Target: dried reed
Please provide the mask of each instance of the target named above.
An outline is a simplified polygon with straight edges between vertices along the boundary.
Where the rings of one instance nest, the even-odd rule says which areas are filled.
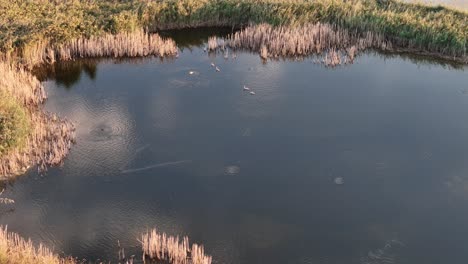
[[[269,57],[304,56],[315,54],[324,54],[322,62],[328,66],[335,66],[344,63],[352,63],[358,52],[370,48],[374,48],[382,50],[388,50],[392,48],[392,44],[383,35],[370,32],[361,33],[344,29],[328,24],[316,23],[318,24],[308,24],[297,27],[291,27],[283,26],[275,27],[268,24],[261,24],[248,27],[229,36],[226,40],[226,45],[233,49],[247,49],[252,51],[259,52],[261,57],[265,59]],[[219,48],[220,41],[215,41],[210,38],[209,43],[210,51]]]
[[[63,258],[55,254],[48,248],[41,244],[37,247],[34,246],[31,240],[25,240],[15,233],[8,232],[6,227],[0,227],[0,264],[74,264],[78,262],[71,258]]]
[[[88,38],[80,38],[71,40],[59,45],[51,45],[46,42],[39,42],[23,50],[21,56],[23,64],[31,67],[38,64],[45,63],[53,63],[56,61],[63,61],[81,58],[114,57],[118,58],[127,57],[141,57],[154,55],[161,57],[175,55],[177,52],[177,47],[175,43],[172,39],[166,39],[161,37],[157,34],[151,34],[147,33],[142,30],[138,30],[131,33],[105,34]]]
[[[48,166],[60,164],[68,153],[71,146],[75,139],[73,124],[65,119],[61,119],[55,115],[44,112],[38,108],[46,99],[46,95],[43,87],[37,79],[25,70],[0,62],[0,91],[4,91],[12,95],[14,99],[22,103],[29,113],[31,128],[24,147],[12,149],[0,156],[0,176],[6,177],[16,175],[25,172],[30,166],[37,165],[40,171],[45,171]],[[0,98],[0,100],[9,100],[4,98]]]
[[[212,264],[212,256],[205,255],[203,246],[195,244],[194,243],[190,249],[188,236],[183,237],[181,241],[178,236],[176,237],[166,235],[165,233],[159,234],[155,228],[141,236],[141,242],[143,253],[143,260],[145,261],[147,257],[153,260],[162,261],[166,261],[172,264]]]
[[[0,198],[0,203],[3,204],[12,204],[16,202],[12,199],[8,198],[2,198],[4,197]],[[2,195],[4,191],[4,188],[0,193],[0,195]]]

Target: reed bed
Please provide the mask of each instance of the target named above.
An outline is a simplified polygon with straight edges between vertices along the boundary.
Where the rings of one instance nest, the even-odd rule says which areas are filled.
[[[76,264],[78,262],[71,258],[63,258],[55,254],[48,248],[41,244],[36,247],[31,240],[25,240],[16,233],[8,232],[7,227],[0,227],[0,264]]]
[[[309,24],[298,27],[283,26],[275,27],[268,24],[253,25],[232,34],[226,38],[225,42],[210,38],[208,44],[210,50],[224,49],[224,43],[232,49],[245,49],[258,52],[263,59],[271,58],[284,57],[308,56],[314,54],[323,55],[321,62],[328,66],[334,66],[353,62],[356,56],[359,52],[369,48],[373,48],[381,50],[392,50],[392,43],[386,39],[383,35],[370,32],[359,33],[328,24],[317,23],[315,24]]]
[[[16,99],[20,102],[25,105],[32,106],[36,106],[41,104],[45,101],[47,97],[44,88],[40,82],[31,74],[22,67],[17,67],[8,63],[0,61],[0,91],[5,91]]]
[[[155,228],[141,235],[141,242],[143,253],[143,259],[145,262],[148,257],[150,260],[165,261],[174,264],[212,264],[212,257],[205,254],[203,245],[192,244],[190,248],[188,237],[184,237],[180,240],[178,236],[177,237],[169,236],[164,233],[160,234]]]
[[[57,115],[44,112],[39,108],[46,98],[44,88],[36,78],[23,69],[0,62],[0,74],[3,78],[0,79],[0,94],[3,95],[0,99],[0,103],[15,101],[19,102],[27,113],[27,120],[20,122],[23,123],[27,122],[29,130],[25,137],[25,144],[8,149],[1,153],[0,158],[0,176],[4,177],[8,177],[25,172],[28,168],[34,165],[38,165],[38,169],[42,172],[46,170],[48,166],[58,165],[67,155],[71,147],[75,140],[75,129],[72,123],[68,120],[59,118]],[[10,116],[6,115],[13,123],[18,116],[14,115]]]
[[[176,0],[150,1],[145,0],[125,1],[107,1],[103,0],[85,1],[45,1],[41,0],[21,1],[0,0],[0,10],[4,11],[0,19],[0,52],[7,57],[19,51],[43,54],[44,48],[73,42],[77,39],[138,31],[141,27],[153,32],[163,29],[176,29],[206,26],[223,26],[240,28],[252,24],[267,23],[276,26],[300,26],[316,22],[334,24],[351,31],[368,32],[384,35],[396,46],[421,53],[468,63],[468,12],[439,6],[405,3],[398,0],[348,0],[344,1],[326,0]],[[42,56],[31,56],[38,59]]]
[[[109,33],[98,36],[93,36],[89,38],[79,38],[71,40],[59,45],[51,45],[44,42],[40,42],[22,51],[21,59],[23,64],[28,66],[32,66],[43,63],[49,64],[58,61],[65,61],[80,58],[94,58],[113,57],[117,58],[132,57],[159,56],[160,57],[177,55],[177,47],[174,41],[170,39],[163,38],[157,34],[151,34],[141,30],[136,31],[114,34]]]

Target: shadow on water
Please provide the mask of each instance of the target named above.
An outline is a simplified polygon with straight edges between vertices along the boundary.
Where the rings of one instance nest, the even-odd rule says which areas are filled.
[[[96,79],[98,71],[98,67],[100,63],[110,62],[114,64],[132,64],[137,65],[146,63],[155,58],[151,55],[150,57],[140,58],[92,58],[80,59],[72,61],[63,61],[48,65],[43,65],[33,68],[33,74],[42,82],[52,80],[57,86],[69,89],[81,80],[83,74],[92,80]],[[174,61],[174,58],[157,58],[161,62],[170,62]]]
[[[52,80],[59,86],[69,89],[80,80],[84,73],[90,80],[95,80],[98,72],[98,64],[110,61],[115,64],[143,64],[152,58],[127,58],[111,59],[107,58],[81,59],[74,61],[57,62],[51,65],[36,67],[33,71],[34,75],[42,82]],[[464,64],[446,60],[434,58],[422,55],[399,52],[369,51],[365,53],[378,56],[384,60],[389,59],[399,58],[421,66],[425,65],[440,66],[452,70],[465,71],[466,67]],[[194,34],[189,40],[182,41],[178,45],[182,52],[185,48],[190,50],[196,47],[201,47],[211,35],[207,32],[217,32],[204,29],[205,34],[203,38]],[[314,58],[313,55],[308,57],[299,57],[277,58],[271,60],[290,61],[301,61],[310,58]],[[183,40],[183,32],[171,32],[170,34],[178,35],[181,40]],[[158,58],[162,62],[169,62],[174,60],[174,58]],[[269,61],[263,61],[264,65]],[[344,65],[345,68],[351,65]]]
[[[61,62],[46,66],[37,67],[33,71],[37,78],[41,81],[54,80],[58,86],[63,86],[68,89],[72,87],[76,83],[80,80],[83,73],[91,79],[95,80],[97,73],[97,65],[99,64],[99,60],[95,59],[81,59],[83,60]]]
[[[159,32],[160,36],[168,37],[174,39],[177,45],[182,51],[185,49],[191,49],[196,47],[200,47],[206,43],[209,37],[214,36],[222,37],[226,37],[231,33],[235,32],[235,29],[223,27],[218,28],[214,27],[201,27],[203,28],[190,29],[172,30],[168,30]]]

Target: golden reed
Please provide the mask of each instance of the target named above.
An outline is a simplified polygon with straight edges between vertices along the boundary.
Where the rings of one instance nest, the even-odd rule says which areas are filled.
[[[133,57],[156,56],[162,57],[176,55],[177,51],[176,43],[171,39],[167,39],[163,38],[157,34],[151,34],[147,33],[143,30],[138,30],[131,33],[106,34],[89,38],[78,38],[59,45],[52,46],[47,42],[40,42],[29,46],[25,49],[21,51],[21,63],[29,67],[44,63],[53,63],[56,61],[63,61],[81,58],[118,57]]]
[[[190,248],[188,236],[183,237],[181,241],[177,235],[177,237],[169,236],[164,233],[160,234],[155,228],[141,235],[141,242],[143,253],[143,258],[144,262],[148,258],[152,260],[162,261],[166,261],[172,264],[212,264],[212,256],[205,255],[203,246],[201,245],[193,244]]]
[[[245,49],[258,52],[263,59],[272,58],[285,57],[306,56],[315,54],[319,55],[323,55],[321,62],[328,66],[334,66],[353,62],[358,52],[362,51],[369,48],[375,48],[381,50],[388,50],[392,48],[392,44],[383,35],[370,32],[365,32],[361,33],[344,29],[328,24],[316,23],[318,24],[308,24],[297,27],[283,26],[275,27],[268,24],[253,25],[232,34],[223,41],[212,38],[209,39],[208,44],[209,50],[224,49],[224,44],[232,49]]]
[[[79,263],[71,258],[63,258],[55,254],[48,248],[41,244],[36,248],[30,240],[26,240],[15,233],[8,232],[6,227],[0,227],[0,264],[5,264],[74,264]]]
[[[75,139],[74,127],[72,123],[53,114],[46,113],[39,109],[40,105],[46,100],[46,94],[42,85],[37,79],[28,72],[22,69],[0,61],[0,91],[5,91],[10,94],[14,99],[23,104],[29,115],[31,130],[28,136],[25,146],[13,149],[0,156],[0,177],[9,177],[23,173],[31,166],[38,165],[39,171],[45,171],[48,166],[60,164],[69,152],[71,146]]]

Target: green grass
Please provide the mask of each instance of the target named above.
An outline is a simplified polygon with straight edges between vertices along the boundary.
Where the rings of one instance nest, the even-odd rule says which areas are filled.
[[[468,13],[439,6],[431,6],[404,3],[394,0],[177,0],[146,1],[142,0],[126,1],[106,1],[102,0],[86,1],[57,1],[58,3],[41,0],[18,1],[0,0],[0,10],[7,11],[0,18],[0,50],[4,53],[27,49],[29,45],[39,42],[46,42],[52,45],[83,36],[87,37],[110,32],[114,33],[133,31],[142,27],[155,31],[160,29],[208,26],[238,26],[264,22],[274,25],[298,25],[306,23],[325,22],[360,31],[371,31],[381,33],[404,48],[417,49],[423,51],[442,54],[448,56],[466,57],[468,42]]]
[[[14,148],[20,148],[24,146],[26,142],[30,129],[29,114],[26,108],[20,104],[12,97],[7,94],[7,93],[0,90],[0,156],[6,153],[10,150]]]

